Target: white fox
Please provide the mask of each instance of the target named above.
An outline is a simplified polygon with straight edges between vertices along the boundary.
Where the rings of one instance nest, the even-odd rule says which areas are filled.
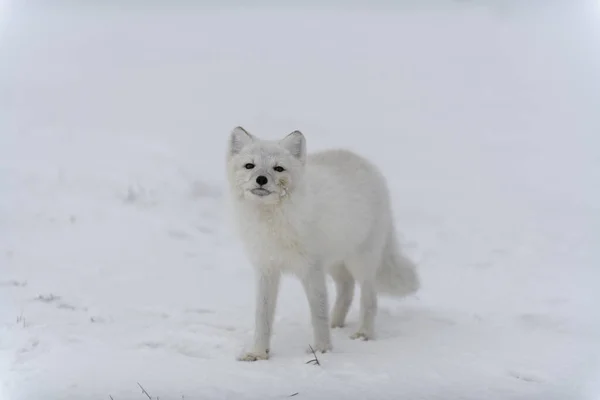
[[[301,132],[295,131],[279,141],[262,140],[250,134],[240,127],[236,127],[230,135],[227,159],[228,178],[231,189],[235,218],[247,253],[256,271],[255,329],[253,347],[238,359],[248,361],[268,359],[273,320],[280,277],[283,272],[295,274],[302,283],[308,299],[314,335],[314,351],[326,352],[332,349],[330,327],[343,327],[353,298],[355,281],[359,282],[361,291],[359,328],[351,337],[355,339],[369,340],[374,338],[374,322],[377,310],[377,292],[405,296],[419,290],[419,281],[415,265],[399,252],[386,181],[376,167],[358,155],[344,150],[324,151],[307,156],[305,138]],[[337,293],[330,324],[328,313],[328,299],[326,287],[326,272],[333,277]]]

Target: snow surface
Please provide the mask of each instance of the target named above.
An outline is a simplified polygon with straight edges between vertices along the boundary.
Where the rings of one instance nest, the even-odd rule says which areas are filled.
[[[298,399],[598,399],[600,391],[600,249],[600,6],[581,2],[441,2],[390,4],[347,7],[218,7],[192,8],[183,3],[67,2],[56,5],[4,3],[0,23],[0,399],[144,399],[139,382],[154,399],[282,399],[292,395]],[[251,340],[253,320],[253,273],[227,217],[224,155],[226,136],[238,123],[260,136],[275,138],[298,128],[307,135],[309,151],[337,146],[357,150],[380,166],[389,180],[398,227],[407,253],[418,262],[424,288],[406,300],[383,299],[377,325],[379,340],[363,343],[348,339],[358,319],[354,303],[347,328],[334,331],[334,352],[319,356],[321,366],[310,365],[304,350],[311,337],[308,308],[300,286],[293,278],[283,281],[270,361],[244,364],[234,359]]]

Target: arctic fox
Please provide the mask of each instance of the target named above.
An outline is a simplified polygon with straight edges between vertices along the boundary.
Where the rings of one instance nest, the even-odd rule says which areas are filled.
[[[262,140],[250,134],[241,127],[236,127],[230,134],[227,158],[227,170],[235,216],[244,246],[256,273],[255,329],[253,347],[238,359],[245,361],[268,359],[274,313],[281,273],[288,272],[296,275],[302,283],[308,299],[314,336],[313,349],[322,353],[332,349],[330,327],[343,327],[353,298],[356,280],[361,290],[359,328],[350,338],[366,340],[374,339],[374,322],[377,310],[377,292],[405,296],[419,290],[419,281],[415,265],[400,253],[397,241],[386,181],[376,167],[358,155],[344,150],[331,150],[307,155],[305,137],[297,130],[279,141]],[[328,314],[328,299],[326,287],[326,272],[331,275],[335,283],[337,294],[330,322]]]

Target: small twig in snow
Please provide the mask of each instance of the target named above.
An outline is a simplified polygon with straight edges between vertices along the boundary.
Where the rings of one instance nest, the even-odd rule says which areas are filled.
[[[23,328],[27,327],[27,325],[25,317],[23,315],[23,310],[21,310],[21,312],[19,316],[17,316],[16,321],[16,323],[22,325]]]
[[[287,397],[293,397],[299,394],[300,393],[296,392],[292,394]]]
[[[312,347],[312,346],[309,345],[309,347],[311,351],[314,356],[314,359],[307,361],[306,364],[311,363],[314,365],[321,365],[317,357],[316,353]]]
[[[109,397],[111,400],[115,400],[114,399],[110,394]]]
[[[142,386],[139,382],[137,383],[140,388],[141,389],[143,394],[145,394],[148,398],[148,399],[152,400],[152,398],[149,394]]]

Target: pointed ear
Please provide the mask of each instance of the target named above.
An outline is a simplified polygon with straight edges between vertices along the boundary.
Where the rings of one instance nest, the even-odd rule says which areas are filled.
[[[306,141],[304,135],[299,131],[293,131],[278,143],[282,146],[303,163],[305,162],[306,156]]]
[[[229,157],[237,154],[246,146],[254,141],[254,137],[250,134],[242,127],[238,126],[231,131],[229,142],[228,153]]]

